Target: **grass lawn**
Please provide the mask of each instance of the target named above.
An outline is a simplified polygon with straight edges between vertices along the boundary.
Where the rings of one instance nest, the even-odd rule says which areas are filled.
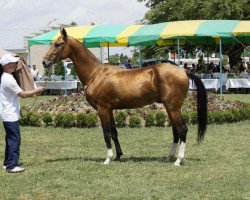
[[[189,126],[185,162],[183,166],[177,167],[165,161],[172,141],[171,127],[159,128],[144,128],[138,129],[124,128],[118,129],[121,146],[124,154],[119,162],[112,162],[107,166],[102,164],[106,155],[106,148],[102,133],[101,128],[83,129],[74,128],[68,129],[50,127],[46,128],[21,127],[22,136],[21,157],[21,163],[27,170],[21,174],[9,174],[0,169],[0,199],[8,200],[19,199],[108,199],[179,199],[222,199],[250,199],[249,176],[250,153],[249,146],[250,120],[244,122],[220,125],[209,125],[204,141],[200,146],[196,142],[196,126]],[[0,124],[0,156],[4,153],[4,128]],[[242,96],[236,95],[225,97],[241,100]],[[249,94],[245,96],[249,96],[242,101],[250,102]]]

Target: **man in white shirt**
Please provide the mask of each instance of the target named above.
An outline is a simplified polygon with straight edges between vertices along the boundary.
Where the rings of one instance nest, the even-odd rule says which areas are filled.
[[[3,122],[6,134],[6,138],[5,157],[3,167],[6,171],[11,173],[22,172],[26,169],[20,166],[19,167],[20,147],[21,138],[19,124],[20,113],[20,109],[19,96],[24,98],[33,96],[35,94],[40,93],[44,91],[44,87],[39,87],[33,90],[25,91],[22,90],[17,83],[12,74],[17,68],[17,63],[19,59],[18,57],[14,57],[9,54],[5,54],[0,60],[1,67],[3,68],[3,73],[1,77],[0,90],[0,116]]]
[[[33,65],[31,71],[32,76],[34,79],[34,81],[38,81],[37,80],[39,73],[38,68],[37,70],[36,65]]]

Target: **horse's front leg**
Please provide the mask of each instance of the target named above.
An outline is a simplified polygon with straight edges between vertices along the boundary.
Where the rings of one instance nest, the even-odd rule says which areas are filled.
[[[99,107],[97,110],[99,116],[101,121],[104,137],[105,142],[107,147],[107,157],[103,164],[109,164],[112,159],[113,155],[113,153],[111,143],[111,133],[110,116],[110,110],[105,108]]]
[[[115,123],[114,117],[112,112],[112,110],[110,114],[111,118],[110,117],[111,125],[111,136],[115,144],[116,152],[116,160],[120,160],[120,157],[123,155],[122,150],[120,146],[119,140],[118,138],[118,134]]]

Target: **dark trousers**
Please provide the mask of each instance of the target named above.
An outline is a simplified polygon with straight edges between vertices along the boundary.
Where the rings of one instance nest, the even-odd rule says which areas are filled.
[[[5,139],[6,143],[5,152],[5,156],[4,163],[3,163],[6,167],[8,169],[12,169],[17,166],[19,165],[20,149],[21,138],[20,134],[19,121],[15,121],[17,122],[3,122],[4,127],[5,129],[6,135]]]

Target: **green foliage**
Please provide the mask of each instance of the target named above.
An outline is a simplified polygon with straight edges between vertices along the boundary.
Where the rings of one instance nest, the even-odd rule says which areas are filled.
[[[125,55],[121,53],[119,57],[121,63],[124,64],[126,63],[128,59],[127,55]]]
[[[56,113],[54,120],[56,128],[57,127],[58,127],[62,126],[63,122],[63,114],[62,113],[58,113],[57,115]]]
[[[77,73],[75,67],[72,67],[71,70],[70,74],[74,76],[77,76]]]
[[[249,4],[249,0],[235,0],[237,1],[229,0],[225,1],[217,0],[205,0],[201,1],[193,0],[183,0],[179,1],[173,0],[165,0],[161,1],[157,0],[136,0],[139,2],[143,2],[150,10],[145,14],[144,19],[147,23],[152,24],[164,22],[176,21],[185,20],[198,20],[202,19],[213,20],[220,19],[229,20],[250,20]],[[223,53],[229,56],[230,66],[235,66],[244,49],[244,45],[237,43],[233,45],[223,45]],[[146,58],[150,58],[159,56],[163,56],[168,52],[167,48],[163,47],[151,46],[153,47],[145,47],[142,49],[142,53]],[[214,45],[203,45],[201,46],[209,52],[218,52],[218,45],[214,44]],[[187,44],[183,47],[188,53],[192,53],[197,47],[197,45]],[[173,51],[175,48],[169,48]]]
[[[64,77],[65,72],[64,69],[64,65],[62,61],[60,61],[60,62],[54,65],[54,74],[57,75],[62,75]]]
[[[41,124],[40,116],[37,112],[31,111],[27,112],[23,112],[21,117],[19,121],[20,125],[26,126],[30,125],[28,126],[40,126]]]
[[[156,126],[163,127],[164,127],[164,125],[166,121],[166,114],[163,112],[157,112],[155,116]]]
[[[28,113],[30,112],[23,112],[22,110],[21,114],[21,118],[19,120],[20,125],[24,126],[28,126],[29,124],[29,114]]]
[[[86,123],[88,128],[92,127],[96,127],[96,125],[98,121],[98,119],[97,114],[93,113],[88,113],[86,116]]]
[[[149,113],[144,117],[145,123],[145,127],[150,127],[155,125],[155,119],[153,113]]]
[[[119,112],[115,114],[115,118],[116,126],[119,127],[125,127],[127,125],[126,120],[127,116],[126,115],[123,111],[119,111]]]
[[[69,113],[64,114],[62,121],[62,126],[65,128],[69,128],[75,126],[75,117],[72,112],[67,112]]]
[[[140,128],[141,126],[141,119],[137,116],[134,115],[130,117],[129,122],[129,127],[134,128]]]
[[[44,112],[42,115],[42,119],[43,121],[46,125],[47,126],[51,124],[52,124],[53,120],[53,119],[52,115],[48,112]]]
[[[35,112],[30,112],[29,119],[29,125],[32,126],[37,126],[37,127],[41,125],[41,119],[40,121],[41,118],[39,114]]]
[[[77,127],[87,127],[87,121],[86,123],[87,119],[87,118],[85,114],[81,113],[80,113],[76,115],[76,121]]]
[[[111,55],[109,58],[109,63],[113,65],[119,65],[120,63],[120,58],[118,54],[114,54],[116,55]]]

